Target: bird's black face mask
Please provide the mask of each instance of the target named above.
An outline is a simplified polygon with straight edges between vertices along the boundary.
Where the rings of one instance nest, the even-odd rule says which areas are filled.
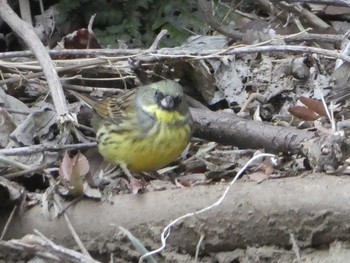
[[[158,106],[162,109],[171,111],[175,110],[180,103],[181,102],[181,98],[179,97],[174,97],[169,95],[165,95],[161,92],[160,91],[156,91],[155,95],[155,99]]]

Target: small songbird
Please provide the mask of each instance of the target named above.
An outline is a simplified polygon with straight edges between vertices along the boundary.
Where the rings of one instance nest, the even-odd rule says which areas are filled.
[[[179,157],[188,144],[190,140],[192,132],[192,118],[181,85],[174,81],[170,80],[165,80],[148,85],[143,86],[120,95],[111,96],[100,101],[95,101],[81,94],[74,92],[72,93],[94,109],[95,113],[92,119],[92,125],[96,130],[99,151],[106,160],[111,163],[120,165],[129,177],[128,171],[135,172],[144,172],[157,170],[167,165]]]

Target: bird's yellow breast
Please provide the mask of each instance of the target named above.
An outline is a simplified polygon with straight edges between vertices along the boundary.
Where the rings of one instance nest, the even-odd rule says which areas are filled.
[[[169,126],[165,124],[159,124],[157,131],[153,135],[140,139],[136,139],[130,138],[129,132],[119,133],[109,133],[106,130],[105,134],[110,134],[105,138],[101,137],[101,141],[99,144],[99,150],[106,160],[112,163],[121,164],[126,164],[129,170],[135,172],[151,171],[159,169],[170,163],[179,157],[188,144],[191,136],[191,129],[189,124],[178,126]],[[103,133],[103,129],[107,128],[101,128],[100,133]]]

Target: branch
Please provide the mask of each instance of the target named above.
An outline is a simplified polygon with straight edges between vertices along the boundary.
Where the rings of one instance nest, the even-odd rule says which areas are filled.
[[[5,0],[0,0],[0,17],[11,27],[13,31],[21,37],[36,57],[40,64],[46,77],[53,101],[58,115],[61,119],[61,122],[68,120],[68,110],[65,98],[59,78],[52,61],[47,51],[44,46],[35,33],[32,27],[28,24],[19,18],[17,15],[6,2]]]
[[[308,158],[311,166],[318,171],[325,171],[334,172],[345,160],[349,154],[345,149],[349,149],[345,139],[339,136],[326,134],[319,134],[303,130],[299,130],[292,127],[280,127],[261,122],[242,119],[231,113],[206,111],[197,109],[190,109],[195,121],[195,136],[228,145],[233,145],[242,148],[260,149],[264,147],[267,151],[300,154]]]
[[[285,45],[273,45],[257,46],[238,47],[230,47],[226,49],[216,50],[202,50],[193,52],[193,49],[173,48],[165,48],[152,52],[148,50],[140,50],[102,49],[98,50],[94,49],[90,50],[88,49],[52,50],[49,52],[52,57],[69,56],[67,55],[80,56],[99,57],[104,56],[107,58],[102,58],[95,61],[87,61],[78,65],[74,65],[59,69],[56,71],[63,72],[74,69],[95,65],[121,60],[125,60],[129,58],[136,58],[142,62],[158,62],[162,60],[198,59],[213,58],[220,58],[226,55],[237,55],[259,53],[268,53],[272,52],[287,53],[285,52],[294,53],[296,52],[301,53],[317,54],[343,60],[350,63],[350,56],[345,55],[333,50],[303,46]],[[18,76],[0,81],[0,85],[21,81],[23,77]],[[44,74],[39,72],[37,73],[31,73],[24,76],[27,79],[36,78]],[[21,52],[21,55],[29,55],[31,53]],[[12,53],[7,55],[18,54],[20,53]],[[0,59],[2,55],[0,54]]]
[[[350,215],[348,211],[348,202],[350,198],[350,181],[339,177],[322,175],[314,176],[268,180],[260,184],[253,182],[246,182],[238,181],[227,194],[227,199],[220,206],[199,215],[194,218],[184,220],[181,224],[172,230],[169,244],[178,249],[194,254],[197,238],[203,232],[206,236],[203,244],[206,253],[225,251],[229,247],[233,249],[254,246],[274,245],[283,248],[291,249],[290,234],[291,228],[301,249],[313,246],[326,246],[337,240],[347,240],[349,235],[346,227],[350,219]],[[162,230],[168,223],[181,215],[201,209],[216,201],[223,191],[225,184],[222,184],[199,186],[188,189],[175,189],[162,191],[148,192],[138,196],[125,194],[111,197],[109,202],[97,202],[93,200],[83,200],[67,211],[78,234],[82,238],[87,250],[96,249],[96,243],[101,244],[100,251],[107,251],[111,253],[110,239],[121,246],[115,246],[114,251],[120,254],[123,247],[130,250],[123,235],[118,235],[120,226],[131,231],[136,236],[146,240],[151,239],[148,243],[151,249],[158,247],[159,237]],[[11,223],[11,230],[6,235],[5,239],[19,238],[32,231],[34,227],[46,236],[54,236],[56,242],[63,246],[72,246],[72,237],[62,217],[50,221],[43,215],[41,206],[34,206],[22,216],[15,217]],[[5,224],[9,213],[0,212],[0,228]],[[167,252],[164,252],[165,261],[167,262]]]
[[[280,36],[286,42],[299,42],[308,41],[319,42],[336,43],[340,44],[345,38],[345,37],[341,35],[331,34],[313,34],[305,33],[305,34],[289,36]],[[89,50],[85,49],[84,50],[80,49],[75,50],[73,49],[64,49],[62,50],[52,50],[48,51],[52,58],[66,56],[86,56],[88,55],[92,57],[105,56],[110,56],[112,52],[106,53],[106,49],[102,49],[98,50],[94,49]],[[112,51],[113,56],[130,56],[145,55],[147,50],[137,49],[108,49],[108,51]],[[33,55],[31,51],[14,51],[12,52],[6,52],[0,53],[0,59],[5,59],[23,57],[30,57]],[[177,48],[174,48],[174,52],[176,52]],[[82,51],[83,53],[78,52]]]
[[[96,142],[93,142],[89,143],[70,144],[64,145],[35,145],[24,147],[5,149],[0,149],[0,155],[14,156],[15,155],[29,155],[40,152],[51,151],[55,152],[57,151],[69,149],[84,149],[96,147],[97,143]]]

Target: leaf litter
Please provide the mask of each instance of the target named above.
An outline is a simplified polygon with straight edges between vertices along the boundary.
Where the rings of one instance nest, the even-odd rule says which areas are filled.
[[[334,60],[316,55],[311,59],[303,53],[297,56],[284,53],[260,53],[244,55],[223,55],[218,58],[204,58],[197,61],[166,61],[160,65],[164,77],[180,76],[188,82],[195,83],[196,89],[189,90],[193,97],[213,110],[222,109],[238,112],[246,104],[245,117],[271,122],[276,125],[297,126],[301,127],[302,123],[307,123],[307,127],[315,126],[312,121],[319,119],[324,127],[329,128],[328,120],[319,117],[320,111],[313,106],[320,107],[320,95],[315,91],[317,86],[322,92],[322,96],[326,97],[333,92],[334,86],[347,96],[347,90],[341,90],[347,84],[349,79],[347,62],[334,70]],[[57,125],[57,117],[45,86],[41,85],[38,79],[21,83],[24,95],[16,97],[10,95],[18,87],[7,84],[0,89],[0,145],[2,149],[35,145],[62,145],[76,142],[76,135]],[[224,146],[201,140],[194,140],[183,164],[175,161],[173,168],[162,173],[163,178],[173,182],[172,186],[191,187],[200,184],[210,184],[232,179],[239,169],[252,154],[251,152],[242,155],[236,147]],[[72,158],[62,151],[48,151],[24,156],[7,157],[31,167],[47,164],[55,169],[44,171],[43,176],[57,179],[58,175],[65,178],[62,183],[67,191],[73,191],[73,195],[85,195],[94,198],[100,199],[105,186],[100,182],[114,183],[114,194],[121,194],[128,190],[115,183],[120,177],[120,172],[113,173],[107,180],[101,178],[102,171],[106,168],[100,161],[94,164],[93,159],[86,158],[89,153],[79,153]],[[126,61],[111,74],[104,66],[95,65],[82,69],[69,71],[65,76],[66,86],[73,85],[83,90],[86,86],[107,88],[111,86],[122,89],[126,86],[134,88],[141,78]],[[284,163],[277,172],[268,164],[249,170],[251,180],[261,182],[276,175],[283,176],[295,176],[311,169],[305,163],[305,157],[289,154],[280,157]],[[230,46],[228,39],[222,36],[192,38],[179,48],[196,51],[222,49]],[[246,31],[245,39],[253,39],[250,43],[268,40],[277,33],[271,30],[260,31],[252,27]],[[76,31],[70,38],[72,46],[83,43],[90,37],[86,29]],[[80,136],[88,141],[94,136],[89,130],[79,126]],[[0,170],[1,174],[17,171],[19,168],[1,164]],[[155,66],[144,63],[143,68],[146,73],[156,73]],[[337,117],[340,118],[349,105],[341,101],[342,106],[338,108]],[[246,105],[247,100],[252,93],[261,95],[264,100],[252,100]],[[67,95],[68,101],[72,104],[71,108],[79,117],[82,113],[73,106],[75,100]],[[184,65],[193,69],[190,76],[178,69]],[[88,183],[84,178],[90,171],[93,183]],[[278,45],[287,43],[282,39],[278,39],[273,44]],[[103,94],[103,90],[95,89],[94,94]],[[297,101],[302,101],[306,107],[300,108]],[[66,56],[67,63],[75,61]],[[24,69],[21,69],[21,74],[30,73]],[[113,79],[117,73],[121,79]],[[9,193],[9,186],[3,187]],[[19,97],[26,98],[22,103]],[[99,75],[104,75],[105,79],[99,78]],[[15,199],[12,193],[11,202]],[[9,76],[5,70],[5,78]],[[307,106],[305,100],[310,101]]]

